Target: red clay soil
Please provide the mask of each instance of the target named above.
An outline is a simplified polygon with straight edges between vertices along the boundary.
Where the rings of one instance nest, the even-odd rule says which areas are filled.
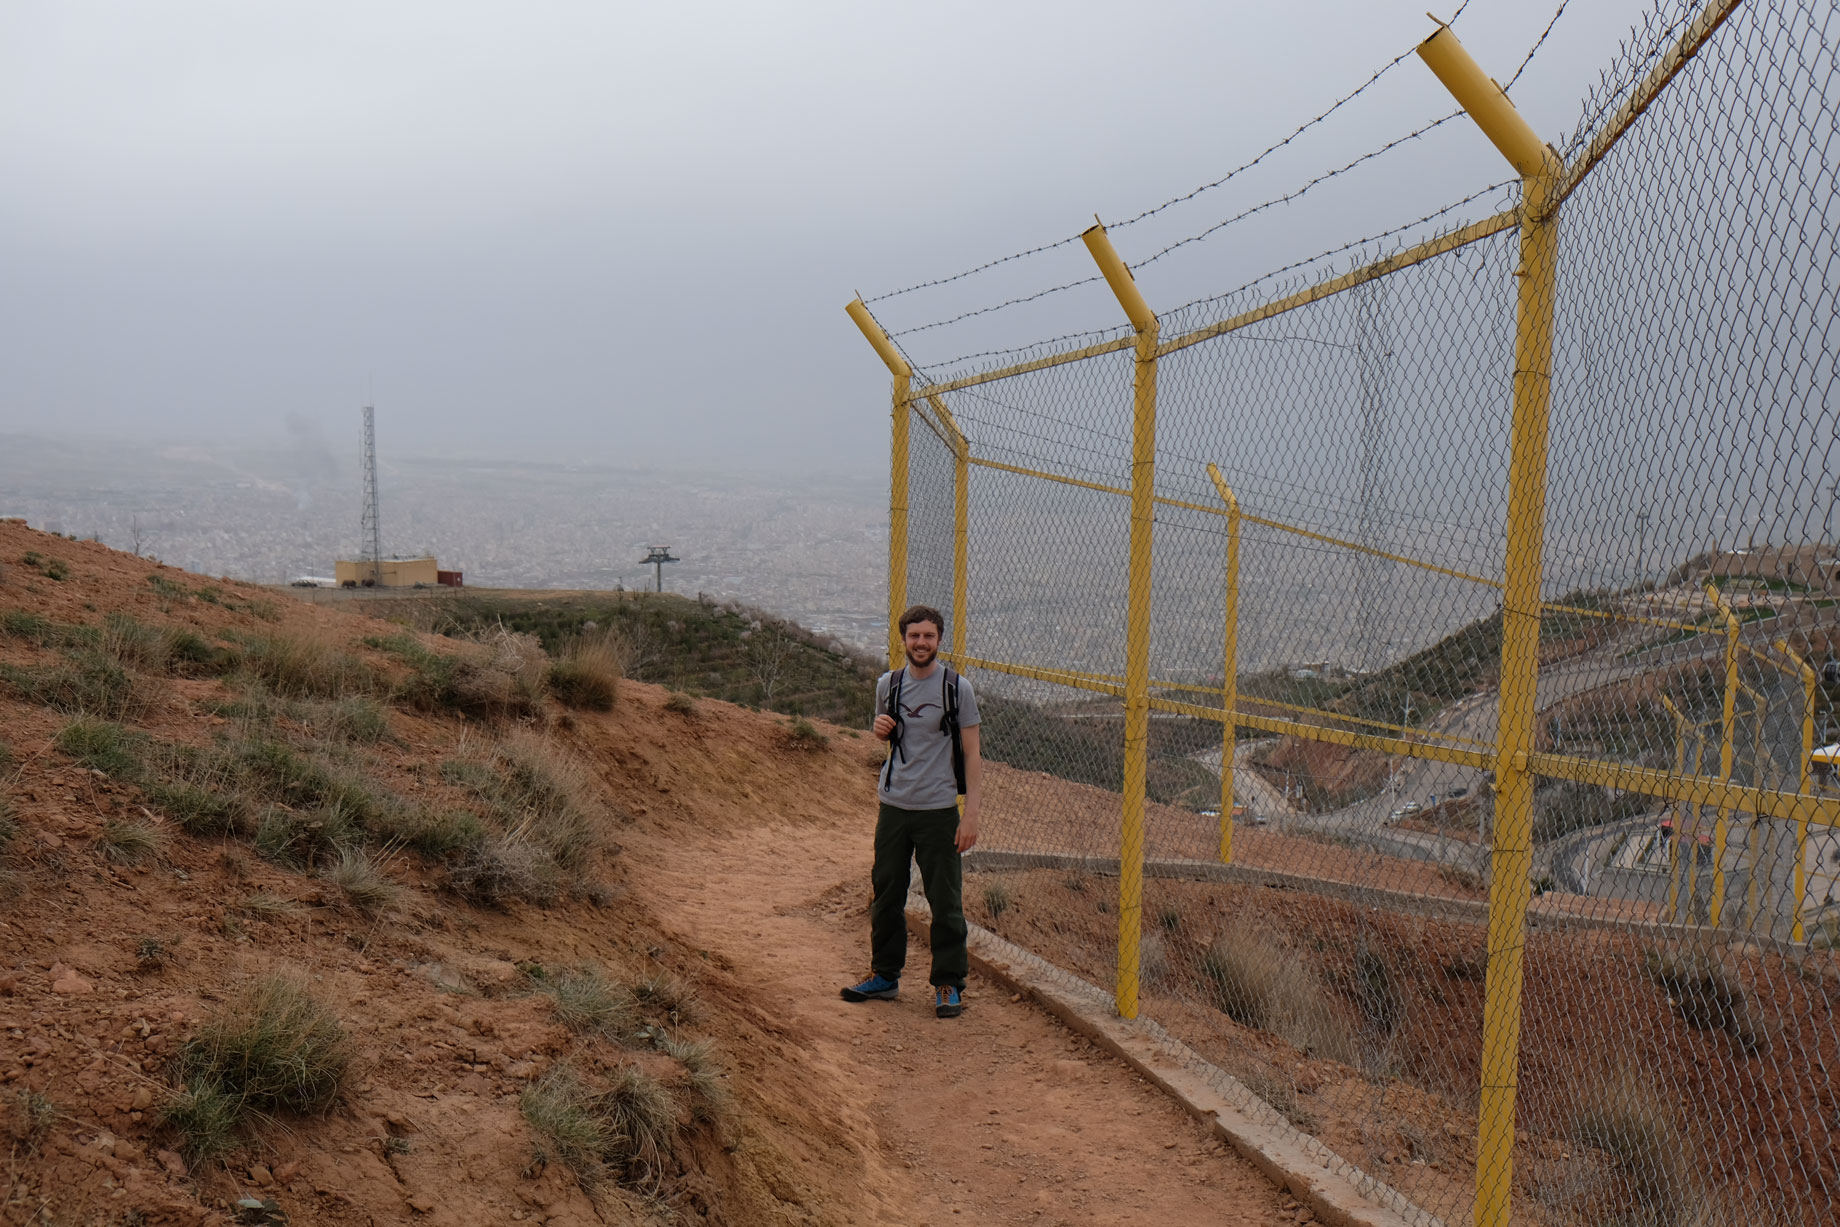
[[[709,701],[688,715],[666,709],[662,690],[628,683],[610,715],[543,713],[525,726],[591,770],[606,846],[573,892],[552,906],[473,907],[448,892],[441,869],[404,852],[390,863],[404,899],[374,921],[352,909],[321,879],[270,865],[240,840],[194,838],[161,821],[135,786],[77,767],[53,743],[67,719],[0,684],[1,787],[19,832],[0,856],[0,1223],[225,1224],[238,1197],[272,1198],[295,1224],[498,1223],[920,1224],[962,1215],[993,1223],[1269,1224],[1296,1219],[1291,1203],[1158,1094],[1032,1009],[974,981],[962,1020],[933,1019],[920,974],[900,1002],[845,1007],[834,988],[863,969],[871,746],[836,729],[817,750],[793,749],[784,721]],[[719,1127],[683,1125],[679,1152],[645,1188],[603,1183],[593,1198],[561,1162],[538,1163],[518,1095],[559,1059],[593,1073],[639,1064],[666,1080],[682,1074],[673,1061],[563,1028],[523,968],[589,963],[629,983],[667,972],[695,989],[695,1010],[679,1034],[714,1043],[735,1105]],[[326,1114],[276,1120],[224,1161],[187,1164],[158,1111],[171,1095],[170,1058],[197,1026],[258,972],[295,977],[337,1012],[359,1053],[342,1099]],[[196,629],[327,637],[384,672],[396,667],[358,641],[398,629],[343,610],[286,602],[250,585],[203,579],[118,553],[0,522],[0,608],[96,627],[111,610]],[[481,722],[390,710],[390,737],[362,754],[373,779],[400,796],[435,805],[452,797],[437,765],[504,732]],[[138,728],[161,741],[205,745],[224,724],[208,705],[232,696],[222,680],[157,678]],[[134,868],[109,863],[95,841],[107,820],[150,821],[170,834],[161,856]],[[0,632],[0,665],[49,665],[53,652]],[[61,581],[25,561],[28,550],[67,569]]]
[[[1285,1110],[1345,1157],[1373,1172],[1446,1220],[1467,1220],[1472,1189],[1486,945],[1480,924],[1388,912],[1295,890],[1154,879],[1145,886],[1145,1012]],[[1630,1209],[1632,1179],[1606,1155],[1576,1143],[1579,1114],[1593,1092],[1632,1076],[1684,1160],[1683,1195],[1723,1211],[1713,1222],[1771,1222],[1824,1225],[1840,1202],[1840,1088],[1836,1084],[1840,965],[1826,952],[1788,960],[1750,945],[1711,946],[1710,954],[1744,990],[1743,1017],[1715,1026],[1654,981],[1643,967],[1652,943],[1615,929],[1534,929],[1528,943],[1517,1121],[1516,1221],[1595,1221]],[[972,918],[1091,981],[1109,983],[1115,934],[1115,880],[1040,870],[976,875],[967,891]],[[1289,958],[1309,968],[1328,1022],[1352,1056],[1346,1063],[1302,1052],[1272,1034],[1236,1023],[1221,1013],[1203,954],[1217,941],[1236,944],[1266,933]],[[985,887],[1001,881],[1004,910],[993,916]]]

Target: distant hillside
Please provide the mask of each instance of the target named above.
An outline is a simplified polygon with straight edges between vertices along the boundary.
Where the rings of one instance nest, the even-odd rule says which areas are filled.
[[[471,633],[497,625],[537,637],[547,651],[556,652],[581,635],[610,630],[621,646],[626,676],[693,694],[796,716],[816,717],[859,729],[871,721],[873,683],[881,668],[875,660],[832,638],[817,635],[790,621],[737,604],[700,601],[668,593],[613,592],[593,595],[462,596],[431,606],[416,619],[437,633]]]
[[[532,594],[464,597],[412,607],[429,630],[472,635],[496,625],[537,636],[549,652],[560,651],[572,637],[611,627],[624,646],[628,676],[685,692],[792,715],[820,718],[857,729],[871,723],[873,684],[883,667],[880,660],[785,620],[737,604],[694,600],[667,593]],[[981,695],[986,756],[1017,768],[1117,791],[1124,777],[1121,726],[1115,721],[1072,718],[996,694]],[[1205,721],[1163,720],[1153,723],[1149,791],[1154,800],[1201,809],[1218,805],[1218,776],[1185,756],[1218,743],[1218,727]]]

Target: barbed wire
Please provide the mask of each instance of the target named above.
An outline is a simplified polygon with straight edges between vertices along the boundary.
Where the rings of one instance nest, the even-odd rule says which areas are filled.
[[[1006,263],[1043,253],[1071,244],[1080,238],[1080,234],[1074,234],[1054,242],[1001,257],[953,275],[924,282],[863,299],[865,305],[893,298],[924,289],[950,284]]]
[[[1562,0],[1543,31],[1506,85],[1502,87],[1504,95],[1508,94],[1520,78],[1548,38],[1557,22],[1566,10],[1569,0]]]
[[[1357,158],[1341,167],[1318,175],[1290,193],[1268,200],[1221,221],[1196,234],[1169,244],[1134,267],[1141,268],[1184,246],[1203,240],[1226,227],[1274,207],[1292,202],[1322,183],[1349,172],[1359,166],[1431,131],[1464,114],[1460,108]]]
[[[1512,178],[1504,179],[1474,191],[1459,201],[1450,202],[1443,208],[1376,234],[1366,235],[1343,244],[1282,266],[1222,294],[1210,294],[1205,298],[1195,298],[1158,314],[1166,318],[1199,305],[1231,298],[1298,269],[1303,269],[1361,247],[1385,241],[1423,224],[1430,223],[1501,188],[1511,188],[1519,181]],[[1042,350],[1069,340],[1085,340],[1090,337],[1103,337],[1121,331],[1121,326],[1109,327],[1095,327],[1042,340],[1033,340],[1024,346],[1013,346],[1007,350],[982,350],[975,353],[960,353],[959,357],[929,364],[929,370],[954,370],[961,364],[994,357],[1006,357],[1033,350]],[[908,359],[916,373],[923,369],[921,365]]]
[[[1169,199],[1126,220],[1115,224],[1111,229],[1122,229],[1155,215],[1173,206],[1193,199],[1224,184],[1261,163],[1265,158],[1287,146],[1299,136],[1321,123],[1371,87],[1416,50],[1416,45],[1396,56],[1355,89],[1254,157],[1216,180]],[[1082,236],[1077,233],[1049,243],[1006,255],[952,275],[926,281],[863,299],[865,305],[956,282],[1004,264],[1061,248],[1078,240]],[[1467,8],[1471,0],[1464,0],[1448,24],[1454,24]]]
[[[961,364],[982,358],[1006,356],[1058,346],[1064,342],[1119,335],[1129,331],[1128,325],[1115,325],[1110,327],[1079,331],[1006,349],[997,349],[962,355],[945,361],[932,364],[932,369],[950,370]]]
[[[1362,247],[1378,243],[1436,220],[1498,190],[1514,186],[1519,180],[1509,179],[1496,182],[1428,214],[1385,231],[1363,237],[1270,271],[1223,294],[1196,299],[1159,313],[1165,318],[1202,304],[1234,297],[1273,279]],[[982,358],[1007,356],[1055,345],[1061,342],[1102,336],[1117,332],[1118,328],[1086,330],[1010,348],[976,352],[929,364],[930,370],[952,370],[964,363]],[[1059,288],[1066,288],[1102,279],[1096,275]],[[999,304],[958,318],[995,310],[1007,304]],[[925,329],[909,329],[891,335],[900,336]],[[916,372],[923,369],[914,364]]]
[[[931,330],[1032,301],[1069,289],[1103,280],[1102,274],[1092,275],[993,305],[971,310],[949,318],[900,330],[889,335],[897,337]]]
[[[1588,100],[1567,146],[1566,155],[1567,162],[1583,146],[1598,129],[1605,115],[1631,91],[1689,22],[1693,14],[1684,12],[1671,22],[1664,22],[1648,48],[1638,58],[1627,52],[1628,43],[1638,38],[1638,30],[1632,29],[1624,44],[1624,58],[1630,66],[1625,78],[1614,86],[1609,85],[1615,66],[1600,73],[1599,89],[1609,88],[1594,104]]]
[[[1438,219],[1494,192],[1518,185],[1518,179],[1507,179],[1488,185],[1465,197],[1419,218],[1376,234],[1364,237],[1270,271],[1225,293],[1196,299],[1160,313],[1166,317],[1203,304],[1233,298],[1276,278],[1363,247],[1380,243]]]
[[[1132,267],[1141,269],[1180,248],[1207,238],[1231,225],[1276,207],[1293,202],[1317,187],[1430,132],[1464,114],[1460,108],[1362,155],[1339,167],[1314,177],[1293,191],[1251,207],[1217,223],[1198,233],[1171,243]],[[1285,138],[1222,178],[1109,227],[1114,232],[1223,184],[1285,145],[1360,94],[1413,52],[1414,48],[1402,53],[1372,75],[1366,82]],[[906,336],[952,325],[962,321],[1041,299],[1060,292],[1103,280],[1102,276],[1094,274],[1085,277],[928,323],[890,333],[892,337]],[[1404,230],[1423,224],[1470,202],[1502,185],[1497,183],[1416,221],[1375,236],[1370,236],[1266,275],[1273,276],[1371,242],[1381,241]],[[1517,81],[1545,43],[1570,1],[1563,0],[1511,79],[1510,85]],[[937,365],[947,369],[976,357],[994,356],[1034,346],[1026,346],[1011,350],[995,350],[953,359]],[[1080,236],[1076,235],[1032,251],[1039,252],[1066,245]],[[989,267],[1033,252],[1005,258],[980,267]],[[868,301],[878,301],[907,291],[897,291]],[[961,279],[977,269],[935,283]],[[1452,24],[1468,5],[1466,0],[1452,19]],[[1068,334],[1064,339],[1093,334],[1089,333]],[[1241,290],[1260,283],[1253,281]]]

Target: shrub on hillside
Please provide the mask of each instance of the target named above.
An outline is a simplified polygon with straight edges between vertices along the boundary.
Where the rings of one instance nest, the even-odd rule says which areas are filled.
[[[502,908],[510,901],[521,900],[542,905],[552,904],[561,896],[563,874],[550,854],[522,837],[513,835],[491,837],[464,851],[451,862],[448,871],[450,887],[461,897],[478,904]]]
[[[548,667],[547,684],[552,694],[565,705],[581,709],[607,711],[614,707],[622,674],[621,649],[611,632],[602,630],[573,636],[564,642],[556,658]]]
[[[1644,953],[1643,966],[1650,978],[1669,995],[1684,1021],[1696,1029],[1723,1031],[1747,1053],[1760,1052],[1768,1042],[1757,1021],[1750,994],[1739,975],[1709,949],[1694,947],[1682,950],[1654,948]]]
[[[513,834],[548,853],[559,867],[572,870],[584,867],[600,840],[598,829],[603,817],[594,796],[593,780],[577,758],[539,735],[521,728],[491,747],[483,758],[461,758],[443,766],[445,776],[470,788],[486,805],[502,833]]]
[[[203,676],[225,672],[239,661],[240,655],[231,649],[213,644],[190,629],[169,625],[145,625],[126,612],[115,611],[106,615],[100,635],[100,652],[124,668],[145,673]]]
[[[787,730],[786,737],[787,744],[794,749],[808,751],[816,751],[828,745],[829,738],[807,719],[800,717],[794,720]]]
[[[60,750],[84,767],[102,771],[113,779],[136,780],[142,771],[145,737],[112,722],[85,717],[71,722],[57,733],[56,744]]]
[[[645,1071],[628,1065],[616,1071],[604,1089],[591,1085],[570,1065],[558,1064],[523,1092],[519,1104],[526,1119],[538,1136],[538,1157],[547,1158],[550,1148],[590,1186],[610,1172],[625,1181],[658,1175],[673,1147],[678,1107],[670,1091]]]
[[[378,692],[382,684],[375,669],[324,635],[275,631],[239,636],[245,669],[280,697],[295,699],[332,699]]]
[[[408,667],[409,673],[394,686],[391,696],[398,702],[420,711],[450,711],[485,719],[514,718],[533,715],[540,711],[542,692],[541,651],[532,638],[515,636],[499,641],[487,640],[458,651],[436,652],[410,634],[365,640],[367,645],[390,654]]]
[[[105,720],[131,720],[143,715],[152,702],[152,688],[103,654],[89,649],[78,649],[68,660],[54,665],[25,668],[0,665],[0,680],[26,701],[40,704],[69,715],[86,715]]]

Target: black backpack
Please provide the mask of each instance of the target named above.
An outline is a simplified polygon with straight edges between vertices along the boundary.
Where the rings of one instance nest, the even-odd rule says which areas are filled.
[[[942,731],[951,738],[953,770],[958,794],[962,796],[966,791],[965,761],[961,734],[958,722],[958,677],[942,663],[943,677],[944,713],[942,717]],[[888,738],[890,748],[880,783],[884,789],[890,786],[893,768],[897,755],[903,763],[907,760],[902,742],[904,721],[899,701],[906,670],[902,668],[894,673],[890,681],[885,711],[894,720],[895,726]]]

